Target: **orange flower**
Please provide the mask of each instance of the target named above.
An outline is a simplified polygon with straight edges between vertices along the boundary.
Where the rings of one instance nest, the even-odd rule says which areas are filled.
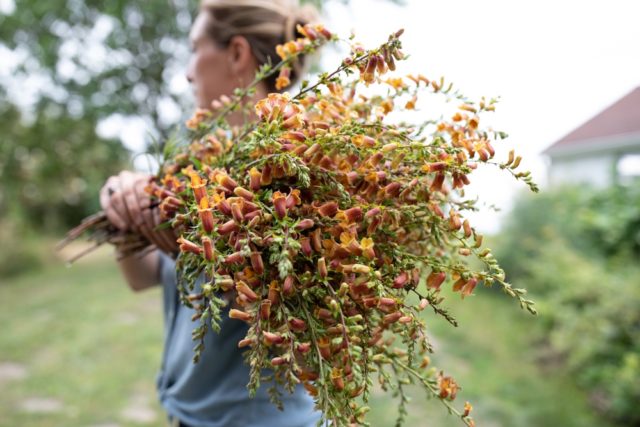
[[[405,109],[410,110],[414,110],[417,100],[417,96],[413,96],[405,105]]]
[[[363,238],[360,243],[361,249],[362,247],[363,254],[366,258],[371,259],[375,258],[374,243],[373,239],[369,238]]]
[[[262,174],[257,168],[253,167],[249,170],[250,184],[250,186],[251,190],[256,191],[260,189],[260,182]]]
[[[277,90],[281,90],[287,87],[291,84],[290,77],[291,70],[289,67],[283,66],[285,67],[282,67],[278,76],[276,80],[276,88]]]
[[[286,201],[286,196],[282,193],[277,191],[272,194],[272,200],[274,207],[276,215],[280,218],[284,218],[287,214]]]

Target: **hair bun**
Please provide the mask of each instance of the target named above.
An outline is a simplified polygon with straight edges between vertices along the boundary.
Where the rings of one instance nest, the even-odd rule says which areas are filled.
[[[319,21],[319,15],[317,9],[313,6],[309,4],[306,4],[295,8],[292,13],[287,14],[284,26],[285,34],[284,32],[285,40],[294,40],[299,36],[303,36],[297,30],[298,25],[302,26]]]

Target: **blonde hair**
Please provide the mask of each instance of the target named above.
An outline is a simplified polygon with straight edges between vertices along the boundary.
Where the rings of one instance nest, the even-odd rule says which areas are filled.
[[[270,62],[275,65],[280,60],[276,53],[276,45],[284,43],[302,35],[297,32],[296,26],[316,22],[318,18],[318,12],[312,5],[305,5],[300,7],[297,0],[202,0],[201,5],[201,11],[209,13],[213,19],[207,29],[207,33],[213,40],[226,47],[234,36],[244,36],[251,46],[254,55],[260,65]],[[305,73],[309,60],[301,56],[293,65],[290,79],[293,84]],[[273,75],[265,80],[269,92],[276,92],[275,84],[277,76]]]

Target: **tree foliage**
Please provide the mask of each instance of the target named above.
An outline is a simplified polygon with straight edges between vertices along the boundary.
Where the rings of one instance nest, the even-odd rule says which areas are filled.
[[[624,425],[640,425],[640,417],[636,409],[640,396],[640,387],[637,380],[640,376],[640,315],[637,307],[640,300],[640,269],[637,261],[640,254],[640,191],[636,185],[596,191],[588,188],[568,188],[550,191],[538,196],[522,198],[516,205],[507,226],[501,235],[496,250],[509,279],[522,284],[530,290],[539,304],[545,326],[544,335],[555,359],[559,356],[562,364],[569,368],[578,383],[589,390],[594,406],[610,418]]]

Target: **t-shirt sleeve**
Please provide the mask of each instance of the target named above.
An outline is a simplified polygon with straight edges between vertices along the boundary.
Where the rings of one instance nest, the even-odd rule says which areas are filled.
[[[171,288],[175,289],[177,285],[177,278],[175,261],[171,257],[167,255],[162,252],[159,252],[159,264],[158,266],[159,272],[158,276],[163,287],[167,288]]]

